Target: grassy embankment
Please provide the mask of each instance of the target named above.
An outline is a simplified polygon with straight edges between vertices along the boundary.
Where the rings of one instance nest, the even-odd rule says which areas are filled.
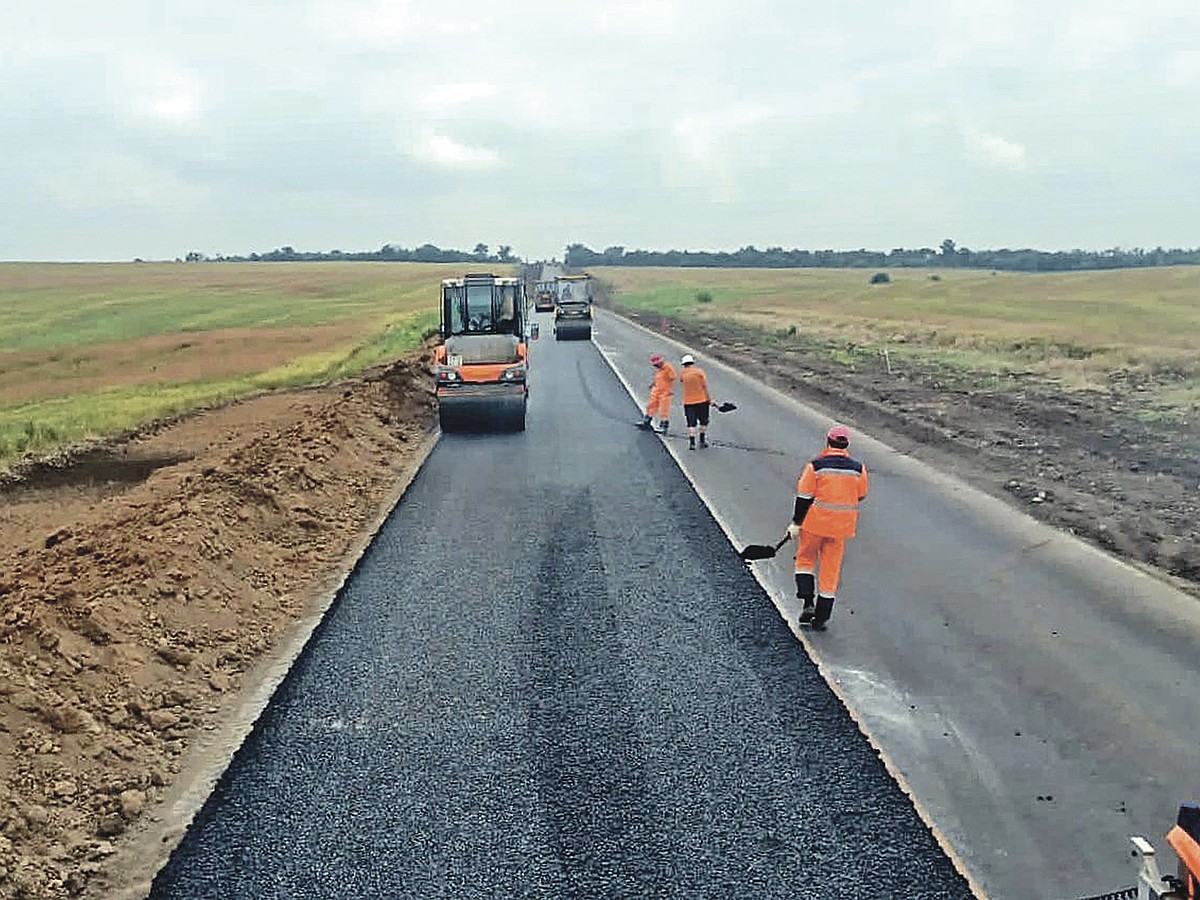
[[[590,270],[614,289],[614,302],[625,307],[684,319],[721,320],[755,328],[769,341],[787,341],[826,354],[843,366],[878,365],[884,347],[895,365],[910,360],[993,379],[1000,387],[1009,373],[1025,372],[1053,379],[1069,390],[1102,387],[1117,374],[1146,380],[1149,389],[1143,417],[1193,416],[1200,405],[1200,268],[1187,267],[1058,274],[997,273],[974,271],[889,270],[890,284],[869,284],[873,271],[833,269],[651,269],[604,267]]]
[[[352,374],[412,349],[438,320],[438,280],[460,273],[461,267],[417,264],[328,263],[239,264],[0,264],[0,470],[27,452],[44,453],[80,440],[122,432],[153,420],[262,391],[317,383]]]

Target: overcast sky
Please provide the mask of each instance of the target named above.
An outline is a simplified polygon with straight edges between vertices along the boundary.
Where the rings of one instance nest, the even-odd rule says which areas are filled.
[[[285,245],[307,250],[364,250],[386,243],[466,248],[507,244],[527,259],[560,256],[567,242],[646,249],[735,249],[744,245],[848,249],[935,246],[945,237],[976,248],[1200,247],[1200,4],[1193,0],[854,0],[639,0],[611,3],[446,0],[5,0],[0,24],[0,259],[170,259],[194,249],[209,254],[263,252]]]

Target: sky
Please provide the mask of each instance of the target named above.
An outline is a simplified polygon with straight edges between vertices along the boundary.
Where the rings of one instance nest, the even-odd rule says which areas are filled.
[[[856,248],[935,247],[948,237],[968,249],[1200,247],[1200,5],[1193,0],[854,0],[635,0],[607,3],[438,0],[6,0],[0,13],[0,260],[120,260],[259,253],[287,245],[300,250],[372,250],[383,246],[500,247],[528,259],[560,258],[566,243],[633,249]]]

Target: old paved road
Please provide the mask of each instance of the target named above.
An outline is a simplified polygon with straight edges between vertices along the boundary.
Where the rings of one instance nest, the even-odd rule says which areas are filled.
[[[592,343],[536,344],[529,427],[524,434],[444,436],[153,887],[154,897],[660,897],[963,898],[970,892],[758,585],[746,571],[659,439],[630,428],[637,411]]]
[[[860,535],[847,554],[846,575],[830,632],[812,636],[813,653],[975,881],[994,898],[1066,898],[1092,896],[1133,883],[1128,835],[1145,834],[1166,854],[1164,836],[1181,801],[1200,799],[1200,689],[1200,602],[862,435],[852,447],[872,471],[872,495],[864,509]],[[738,401],[739,411],[714,419],[714,450],[690,454],[678,437],[669,443],[725,528],[741,543],[770,541],[787,523],[799,467],[821,445],[829,419],[712,362],[706,366],[717,397]],[[607,314],[595,337],[619,373],[640,390],[652,350],[678,357],[684,348]],[[759,570],[779,605],[793,622],[798,612],[788,558]]]

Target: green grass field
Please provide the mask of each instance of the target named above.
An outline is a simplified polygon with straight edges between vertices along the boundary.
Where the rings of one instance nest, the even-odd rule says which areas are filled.
[[[1116,372],[1144,374],[1159,382],[1153,399],[1160,408],[1181,413],[1200,406],[1200,268],[1184,267],[1063,274],[1035,274],[889,269],[890,284],[869,284],[873,270],[817,269],[651,269],[600,267],[591,272],[612,286],[614,301],[622,306],[683,318],[724,319],[755,327],[774,337],[786,336],[823,345],[833,357],[851,365],[856,353],[878,354],[885,346],[893,359],[914,358],[982,374],[1033,372],[1059,380],[1068,388],[1098,387]]]
[[[153,420],[261,391],[316,383],[352,374],[413,349],[438,321],[439,279],[462,273],[462,266],[396,263],[130,264],[12,264],[0,264],[0,468],[27,452],[46,452],[79,440],[118,433]]]

